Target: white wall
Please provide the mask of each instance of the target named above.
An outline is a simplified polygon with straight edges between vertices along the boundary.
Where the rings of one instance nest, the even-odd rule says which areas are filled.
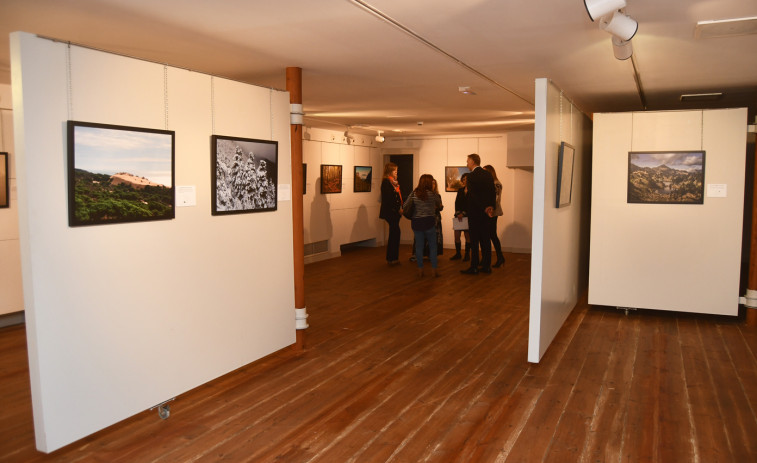
[[[0,273],[0,316],[8,314],[20,314],[23,309],[23,299],[18,228],[17,195],[15,167],[15,155],[13,133],[11,91],[10,85],[0,84],[0,151],[9,153],[8,165],[9,183],[9,208],[0,208]],[[17,322],[23,321],[23,317],[1,317],[0,322],[1,327],[2,321]]]
[[[732,315],[738,314],[745,170],[747,109],[617,113],[595,115],[589,304]],[[628,151],[677,151],[705,150],[705,195],[703,204],[627,204]],[[727,185],[727,197],[707,197],[707,187],[711,184]]]
[[[414,184],[419,179],[420,175],[428,173],[443,181],[446,166],[465,166],[468,153],[478,153],[481,157],[482,165],[492,164],[503,186],[502,204],[503,216],[498,219],[498,234],[505,252],[530,252],[531,246],[532,172],[522,169],[508,168],[508,133],[492,135],[476,135],[451,137],[403,138],[387,139],[381,154],[414,154]],[[445,248],[454,248],[454,234],[452,230],[452,223],[456,193],[440,191],[444,208],[442,214]],[[403,243],[412,243],[412,235],[408,220],[401,221]]]
[[[546,79],[536,79],[535,108],[533,215],[533,233],[528,362],[539,362],[586,287],[588,257],[589,201],[588,187],[590,180],[591,147],[590,143],[592,123],[588,117],[580,112],[560,89]],[[557,161],[559,148],[562,140],[575,148],[572,201],[568,207],[556,208]]]
[[[260,358],[295,342],[291,201],[280,199],[277,212],[210,216],[210,136],[216,134],[279,141],[278,178],[281,185],[290,184],[289,94],[41,39],[26,33],[11,34],[15,145],[17,158],[19,229],[35,432],[38,449],[49,452]],[[66,123],[68,119],[175,131],[175,186],[196,186],[197,206],[177,208],[175,220],[69,228],[68,224],[66,172]]]

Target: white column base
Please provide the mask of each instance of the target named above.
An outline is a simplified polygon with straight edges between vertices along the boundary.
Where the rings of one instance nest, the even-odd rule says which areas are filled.
[[[740,303],[744,305],[749,308],[757,308],[757,290],[747,289],[745,297],[740,297]]]
[[[295,311],[295,315],[296,329],[299,330],[308,328],[309,326],[307,322],[308,315],[305,308],[297,309],[296,307]]]

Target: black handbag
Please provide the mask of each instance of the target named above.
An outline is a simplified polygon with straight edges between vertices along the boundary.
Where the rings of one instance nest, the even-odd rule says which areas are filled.
[[[414,216],[415,208],[414,200],[411,196],[410,200],[411,199],[408,206],[404,209],[403,210],[402,214],[405,218],[410,219]]]

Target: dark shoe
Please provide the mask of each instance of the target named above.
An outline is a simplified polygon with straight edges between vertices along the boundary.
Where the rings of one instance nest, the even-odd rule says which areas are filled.
[[[479,272],[478,268],[474,267],[469,267],[469,268],[465,270],[461,270],[460,273],[463,274],[477,275]]]
[[[457,253],[451,257],[450,260],[460,260],[462,257],[460,253]]]
[[[483,273],[490,274],[492,273],[492,269],[490,267],[480,268],[479,272]]]
[[[505,260],[503,257],[502,259],[498,259],[492,267],[497,268],[501,267],[505,262]]]
[[[416,256],[414,255],[409,258],[410,262],[416,262]]]

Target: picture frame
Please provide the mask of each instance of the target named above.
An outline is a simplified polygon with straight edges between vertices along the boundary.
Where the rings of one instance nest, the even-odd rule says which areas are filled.
[[[354,166],[354,187],[353,192],[371,192],[372,174],[372,166]]]
[[[9,208],[10,199],[9,197],[10,193],[9,184],[9,153],[5,152],[0,152],[0,208]]]
[[[245,138],[232,136],[212,135],[211,140],[211,215],[222,215],[277,211],[278,162],[278,141]]]
[[[67,125],[67,163],[69,227],[175,219],[175,199],[174,182],[175,131],[68,120]]]
[[[557,183],[556,188],[556,207],[560,208],[569,206],[572,199],[572,191],[575,151],[573,146],[563,141],[560,145],[558,153]]]
[[[307,164],[303,162],[302,167],[302,177],[303,181],[302,188],[303,195],[305,195],[307,191]]]
[[[462,175],[471,171],[467,166],[446,166],[444,178],[445,178],[445,192],[456,192],[462,187],[461,180]]]
[[[321,194],[327,194],[342,193],[342,165],[329,165],[321,164]]]
[[[705,168],[706,152],[702,150],[692,150],[688,151],[632,151],[628,153],[627,203],[640,204],[703,204],[705,183]]]

